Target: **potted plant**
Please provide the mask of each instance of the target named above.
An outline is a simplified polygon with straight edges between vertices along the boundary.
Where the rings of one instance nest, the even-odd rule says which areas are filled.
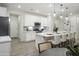
[[[73,56],[79,56],[79,45],[75,45],[73,46],[69,45],[68,44],[67,49],[70,51],[66,52]]]

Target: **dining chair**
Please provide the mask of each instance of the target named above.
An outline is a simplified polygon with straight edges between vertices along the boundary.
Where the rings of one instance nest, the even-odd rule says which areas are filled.
[[[54,34],[54,40],[52,40],[52,42],[53,48],[57,48],[60,47],[61,40],[59,39],[61,39],[61,35],[60,34],[56,34],[55,36]]]
[[[42,42],[44,43],[39,43],[38,46],[39,53],[43,52],[51,48],[52,48],[52,43],[50,42]]]
[[[72,35],[72,39],[71,42],[72,40],[72,45],[74,45],[75,41],[75,32],[73,32]]]
[[[61,47],[65,47],[66,46],[67,34],[63,33],[62,35],[61,42]]]
[[[78,44],[79,44],[79,32],[76,32],[75,35],[75,43]]]
[[[67,42],[67,45],[71,44],[70,43],[71,38],[71,34],[69,32],[67,35],[67,40],[66,38]]]

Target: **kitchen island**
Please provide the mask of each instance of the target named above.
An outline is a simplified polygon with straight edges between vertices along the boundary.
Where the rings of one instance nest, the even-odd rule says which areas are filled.
[[[73,41],[73,38],[75,38],[75,36],[73,35],[74,34],[74,32],[71,33],[68,33],[68,32],[57,32],[57,33],[53,33],[53,32],[38,33],[36,34],[36,47],[38,49],[38,45],[39,43],[43,43],[43,42],[51,42],[52,44],[60,44],[61,42],[66,42],[68,39],[69,41]],[[72,34],[72,35],[71,34]],[[72,39],[72,40],[71,40]]]

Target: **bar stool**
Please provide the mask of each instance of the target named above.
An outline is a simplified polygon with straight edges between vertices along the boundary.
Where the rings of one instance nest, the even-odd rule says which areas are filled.
[[[74,45],[75,41],[75,32],[73,32],[72,35],[72,45]]]
[[[60,47],[61,40],[59,39],[61,39],[61,35],[59,34],[54,34],[54,40],[52,40],[52,42],[53,48]]]
[[[70,33],[67,33],[66,38],[67,36],[66,41],[66,45],[69,45],[70,37]]]
[[[75,35],[75,43],[78,44],[79,44],[79,32],[76,32]]]
[[[75,36],[76,32],[74,32],[74,44],[76,41],[75,40]]]
[[[75,44],[73,42],[75,37],[74,36],[74,32],[70,32],[70,36],[69,45],[73,46]]]
[[[65,33],[62,34],[61,43],[61,47],[66,47],[66,40],[67,38]]]
[[[52,43],[50,42],[41,42],[43,43],[39,43],[38,46],[39,53],[43,52],[51,48],[52,48]]]
[[[67,36],[68,44],[69,46],[71,43],[71,33],[68,33],[68,38]]]

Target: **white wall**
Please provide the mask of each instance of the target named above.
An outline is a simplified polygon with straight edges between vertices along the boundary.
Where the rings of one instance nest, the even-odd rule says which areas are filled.
[[[19,31],[19,29],[18,16],[16,15],[10,14],[10,37],[17,37],[18,39],[19,34],[18,36],[19,32],[18,29]]]
[[[0,38],[0,56],[10,56],[10,49],[11,45],[10,47],[11,43],[9,42],[6,43],[5,41],[7,40],[8,41],[10,41],[10,39],[6,37],[4,37],[2,37],[2,41],[5,43],[1,43],[1,36]],[[1,7],[0,8],[0,16],[7,17],[8,15],[7,8]],[[4,39],[6,38],[6,40]]]
[[[24,22],[25,20],[23,15],[20,15],[19,18],[19,37],[21,41],[24,41],[25,39],[24,35],[25,36],[24,28],[23,30]]]
[[[71,25],[71,31],[75,32],[79,32],[79,15],[74,15],[70,17]]]
[[[0,16],[4,16],[4,17],[8,16],[7,8],[3,7],[0,7]]]

